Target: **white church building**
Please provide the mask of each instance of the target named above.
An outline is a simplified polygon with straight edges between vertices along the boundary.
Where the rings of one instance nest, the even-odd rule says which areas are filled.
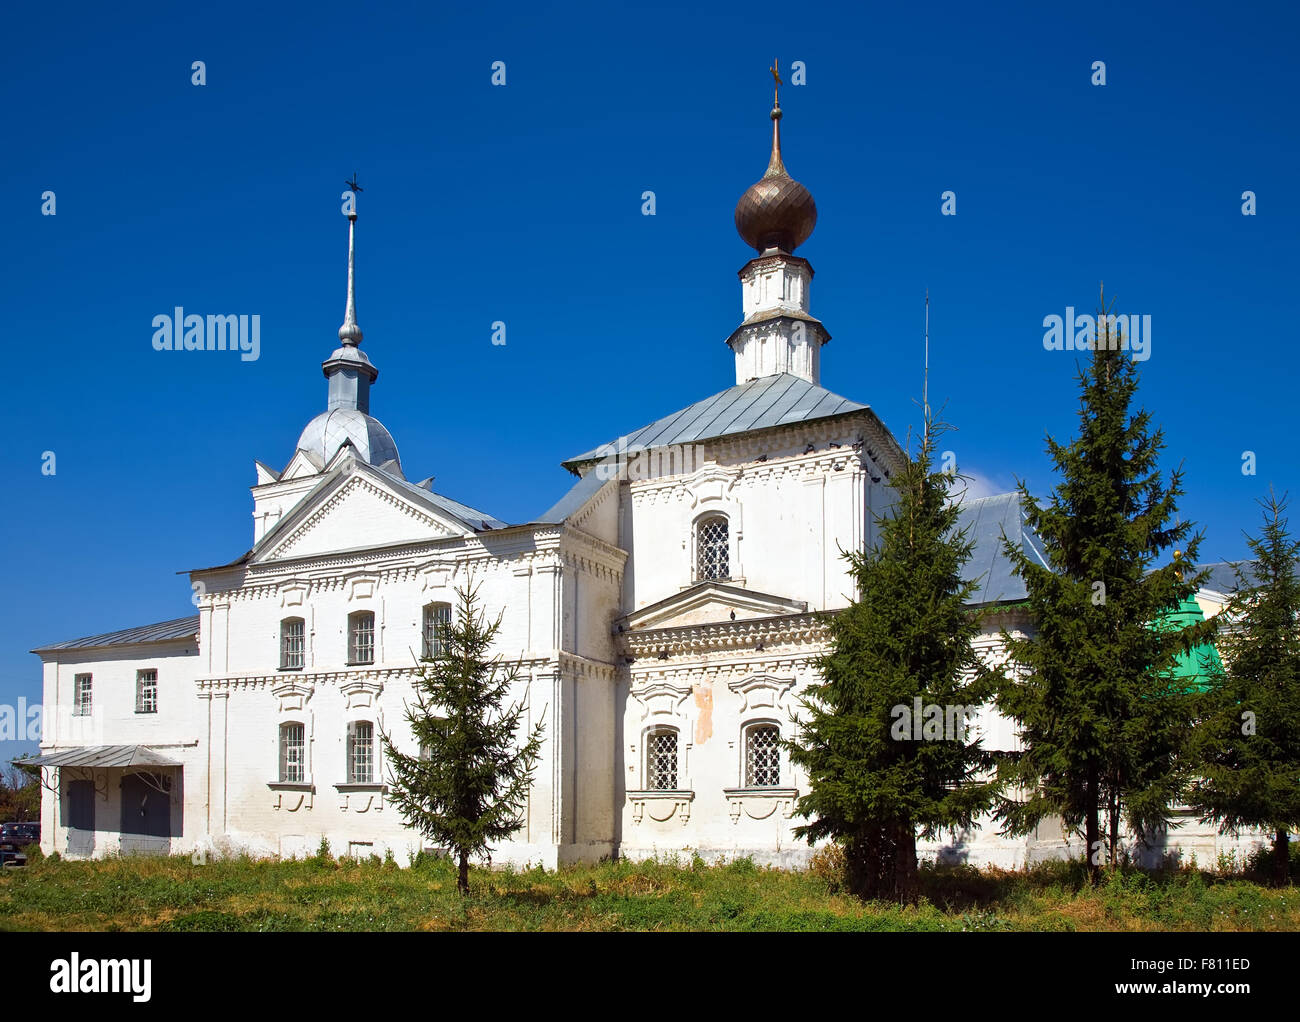
[[[779,743],[794,736],[798,702],[828,641],[818,614],[847,606],[852,586],[840,550],[867,546],[904,456],[897,440],[871,408],[822,387],[820,352],[831,336],[811,311],[812,266],[794,252],[814,230],[816,204],[783,167],[777,105],[769,169],[741,196],[734,221],[755,255],[740,269],[742,320],[730,336],[736,385],[566,460],[573,488],[536,520],[508,524],[407,478],[395,439],[370,411],[378,370],[363,350],[354,297],[355,212],[350,217],[347,303],[339,347],[323,362],[327,406],[304,427],[281,469],[256,462],[251,549],[229,562],[191,571],[199,613],[153,625],[43,646],[42,848],[75,857],[152,852],[302,856],[327,839],[335,853],[410,858],[423,844],[390,803],[380,731],[410,747],[404,714],[420,656],[437,653],[439,624],[453,612],[459,588],[475,582],[488,618],[503,614],[497,652],[521,666],[516,696],[546,727],[521,830],[493,853],[493,862],[561,864],[610,856],[752,856],[759,862],[798,866],[811,852],[794,834],[797,800],[808,788]],[[1024,629],[1022,586],[1001,555],[1001,531],[1035,550],[1014,494],[965,501],[964,516],[977,545],[970,567],[978,605],[994,608],[980,643],[993,656],[999,628]],[[925,849],[950,858],[1015,865],[1066,850],[1059,824],[1024,839],[1000,839],[991,827]],[[1206,863],[1225,839],[1194,823],[1180,840]],[[987,743],[1009,749],[1015,739],[1008,723],[988,713],[981,720]]]

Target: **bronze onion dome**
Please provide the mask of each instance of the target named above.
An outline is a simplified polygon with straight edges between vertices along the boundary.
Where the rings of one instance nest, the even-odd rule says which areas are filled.
[[[744,241],[760,253],[773,248],[789,252],[805,242],[813,231],[817,217],[816,205],[808,189],[790,177],[783,164],[780,147],[780,121],[782,114],[778,100],[770,115],[773,122],[773,141],[771,158],[766,173],[743,193],[736,207],[734,218],[737,230]]]

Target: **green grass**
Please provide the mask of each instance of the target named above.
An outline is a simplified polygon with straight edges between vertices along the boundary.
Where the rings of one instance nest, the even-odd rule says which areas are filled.
[[[921,876],[923,899],[914,909],[859,901],[841,892],[833,868],[798,873],[761,868],[746,860],[718,867],[694,862],[604,863],[558,870],[472,870],[470,897],[457,895],[455,869],[448,860],[422,857],[408,870],[375,860],[360,863],[317,856],[303,861],[275,862],[236,859],[194,865],[189,858],[135,858],[81,862],[40,860],[0,875],[0,930],[314,931],[319,930],[721,930],[730,931],[941,930],[964,931],[1048,930],[1300,930],[1300,887],[1272,891],[1238,876],[1219,876],[1190,869],[1152,873],[1126,869],[1113,873],[1096,889],[1087,888],[1080,864],[1052,863],[1018,872],[955,867],[924,867]]]

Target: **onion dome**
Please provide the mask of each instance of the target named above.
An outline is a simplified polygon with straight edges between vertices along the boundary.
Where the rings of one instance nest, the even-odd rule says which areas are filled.
[[[816,205],[809,190],[790,177],[783,163],[780,145],[780,122],[782,115],[778,96],[770,115],[773,122],[773,137],[771,158],[766,173],[743,193],[736,207],[734,219],[737,230],[744,241],[760,253],[770,249],[778,249],[789,253],[808,239],[814,229],[817,217]]]

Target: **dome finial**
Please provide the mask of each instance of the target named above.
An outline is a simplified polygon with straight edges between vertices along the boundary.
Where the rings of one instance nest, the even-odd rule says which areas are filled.
[[[344,182],[354,194],[352,208],[347,214],[349,222],[349,243],[347,295],[344,324],[339,328],[338,337],[342,343],[354,347],[359,346],[363,338],[363,334],[356,320],[354,278],[354,229],[357,216],[355,209],[355,194],[364,191],[356,182],[356,174],[354,173],[352,180]]]
[[[762,178],[744,192],[735,210],[735,225],[741,237],[761,254],[769,250],[791,252],[809,237],[816,223],[816,207],[811,195],[804,186],[791,179],[783,163],[780,136],[781,109],[779,105],[779,87],[782,83],[778,63],[776,59],[769,70],[774,79],[774,106],[770,114],[773,124],[772,150],[768,167]]]
[[[781,155],[780,142],[780,122],[782,114],[779,104],[779,87],[783,83],[779,73],[779,62],[774,58],[773,65],[769,70],[774,80],[774,105],[770,115],[773,122],[773,134],[772,151],[767,174],[773,176],[786,174]]]

